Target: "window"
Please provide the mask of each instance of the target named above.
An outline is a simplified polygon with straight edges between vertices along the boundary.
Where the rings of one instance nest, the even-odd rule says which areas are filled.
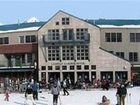
[[[56,22],[56,25],[59,25],[59,22]]]
[[[105,36],[106,42],[110,42],[110,37],[111,39],[110,34],[111,33],[105,33]]]
[[[55,70],[60,70],[60,66],[55,66]]]
[[[19,39],[20,43],[25,43],[24,38],[24,36],[19,36]]]
[[[74,70],[74,66],[70,66],[70,70]]]
[[[62,70],[67,70],[67,66],[62,66]]]
[[[117,33],[117,42],[122,42],[122,33]]]
[[[33,57],[32,53],[28,53],[27,56],[27,61],[28,63],[32,63],[33,59]]]
[[[52,66],[48,66],[48,70],[52,70]]]
[[[81,65],[77,65],[77,70],[81,70]]]
[[[89,65],[85,65],[84,68],[85,70],[89,70]]]
[[[88,33],[88,29],[86,28],[77,28],[76,31],[76,39],[79,40],[85,40],[85,39],[89,34]]]
[[[52,61],[56,60],[60,60],[60,56],[59,51],[60,53],[59,46],[48,46],[48,60]]]
[[[122,42],[122,33],[118,33],[112,32],[114,33],[105,33],[105,41],[108,42]]]
[[[87,45],[80,45],[78,46],[77,47],[77,60],[88,60],[89,58],[89,46]]]
[[[124,58],[124,52],[116,52],[116,55],[122,58]]]
[[[74,36],[73,29],[63,29],[63,40],[73,40]]]
[[[46,72],[41,72],[41,78],[42,80],[46,80]]]
[[[140,42],[140,33],[130,33],[130,42]]]
[[[55,40],[59,40],[59,38],[60,40],[59,29],[50,29],[52,30],[48,30],[48,40],[50,41]]]
[[[70,19],[68,17],[66,18],[62,18],[62,25],[69,25],[70,21],[69,23]]]
[[[0,44],[9,44],[9,38],[7,37],[2,37],[4,38],[0,38]]]
[[[96,65],[91,65],[91,69],[94,70],[96,69]]]
[[[65,60],[74,60],[74,46],[70,45],[66,45],[68,46],[62,46],[62,59]]]
[[[26,38],[26,43],[29,43],[36,42],[36,36],[34,35],[27,35]]]
[[[41,66],[41,70],[46,70],[46,66]]]
[[[133,62],[137,62],[138,60],[138,53],[136,52],[129,52],[129,61]]]

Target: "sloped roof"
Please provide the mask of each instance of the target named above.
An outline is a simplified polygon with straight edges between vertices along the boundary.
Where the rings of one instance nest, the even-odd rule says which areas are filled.
[[[139,20],[134,20],[130,19],[132,20],[126,19],[128,20],[120,19],[97,19],[95,20],[91,19],[87,19],[86,21],[92,24],[101,25],[112,25],[117,26],[130,25],[140,25],[140,20],[138,19]]]
[[[0,27],[0,31],[6,31],[11,30],[15,30],[27,28],[36,27],[40,27],[46,23],[44,22],[35,22],[31,23],[25,23],[15,24],[1,25]]]

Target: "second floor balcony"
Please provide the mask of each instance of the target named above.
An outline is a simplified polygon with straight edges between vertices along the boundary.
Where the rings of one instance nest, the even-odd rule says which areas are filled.
[[[75,35],[74,35],[70,38],[65,38],[59,36],[62,36],[64,35],[60,35],[58,36],[60,37],[55,37],[49,38],[48,35],[43,35],[43,42],[46,44],[56,43],[57,44],[75,44],[79,43],[77,44],[82,43],[89,43],[90,41],[90,34],[84,34],[83,36],[78,38],[77,36],[77,39]]]

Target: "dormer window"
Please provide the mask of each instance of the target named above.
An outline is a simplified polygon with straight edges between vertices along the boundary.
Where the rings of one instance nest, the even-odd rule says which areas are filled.
[[[69,25],[69,20],[71,19],[67,18],[62,18],[62,25]]]

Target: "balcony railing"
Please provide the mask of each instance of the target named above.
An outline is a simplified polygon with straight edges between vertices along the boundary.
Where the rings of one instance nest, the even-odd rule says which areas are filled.
[[[62,39],[56,40],[52,40],[48,39],[48,35],[43,35],[43,42],[46,44],[56,43],[57,45],[57,43],[60,44],[64,44],[68,43],[72,44],[73,42],[73,44],[78,43],[89,43],[90,41],[90,34],[85,34],[83,38],[81,39],[77,39],[73,36],[71,40],[66,40]],[[62,36],[63,36],[63,35],[62,34]]]
[[[3,68],[34,68],[34,64],[32,63],[26,63],[26,64],[19,61],[11,62],[13,61],[8,61],[4,60],[6,61],[0,61],[0,69]]]

